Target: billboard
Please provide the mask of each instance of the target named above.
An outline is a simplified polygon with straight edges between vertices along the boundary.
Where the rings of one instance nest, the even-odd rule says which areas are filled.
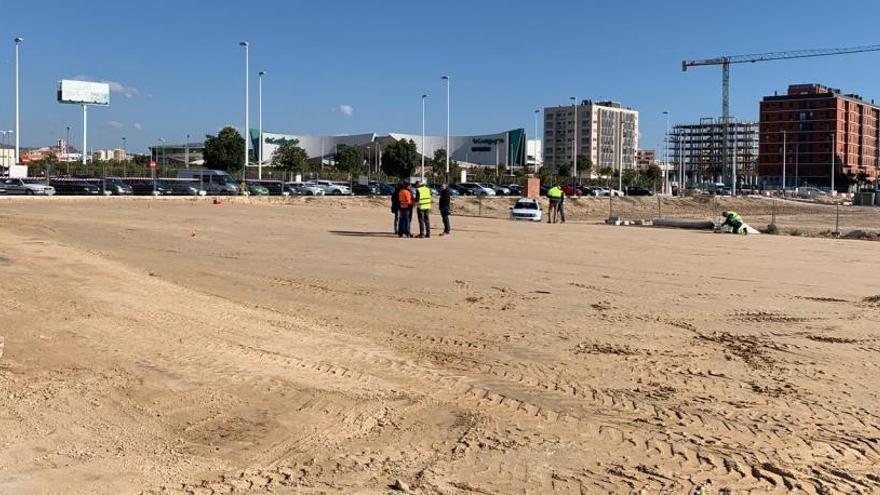
[[[110,88],[108,83],[102,83],[74,80],[63,80],[58,83],[58,88],[57,99],[61,103],[97,105],[109,105]]]

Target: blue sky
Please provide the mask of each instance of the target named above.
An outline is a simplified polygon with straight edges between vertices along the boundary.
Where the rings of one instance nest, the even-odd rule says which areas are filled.
[[[0,23],[0,129],[13,127],[13,37],[22,36],[22,145],[49,145],[71,126],[73,144],[81,142],[81,110],[54,102],[56,80],[78,76],[115,82],[110,107],[90,110],[90,143],[95,147],[117,147],[126,135],[130,150],[141,151],[160,138],[181,143],[188,132],[195,140],[228,124],[243,126],[243,49],[237,44],[246,38],[251,44],[252,125],[256,127],[256,72],[269,71],[264,83],[264,130],[310,134],[374,132],[420,132],[420,95],[429,92],[428,133],[445,133],[445,90],[440,75],[452,75],[452,134],[484,133],[524,126],[532,134],[534,109],[568,102],[568,97],[617,100],[640,111],[642,148],[657,148],[665,128],[664,110],[670,109],[673,123],[720,115],[720,68],[707,66],[682,73],[681,59],[806,48],[842,47],[880,43],[870,23],[880,15],[880,3],[868,1],[680,1],[676,2],[520,1],[367,2],[359,1],[157,1],[149,2],[4,0],[0,9],[6,22]],[[880,52],[854,55],[734,66],[732,73],[732,114],[744,119],[756,118],[759,99],[792,83],[819,82],[880,100]],[[832,29],[831,17],[841,20]]]

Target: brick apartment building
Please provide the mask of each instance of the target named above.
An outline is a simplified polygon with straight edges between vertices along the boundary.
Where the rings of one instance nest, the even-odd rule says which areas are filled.
[[[854,94],[842,94],[839,90],[816,84],[789,85],[787,95],[766,96],[760,103],[760,121],[759,174],[764,185],[781,185],[783,173],[783,142],[785,142],[785,185],[790,186],[809,184],[824,187],[831,186],[832,148],[834,148],[835,188],[842,191],[855,182],[875,182],[880,164],[880,107]]]

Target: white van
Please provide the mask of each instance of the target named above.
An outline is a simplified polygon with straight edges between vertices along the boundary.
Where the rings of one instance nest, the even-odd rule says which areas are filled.
[[[238,181],[227,172],[219,170],[207,169],[182,169],[178,171],[178,178],[199,181],[203,190],[210,194],[224,194],[235,195],[240,193],[240,185]]]

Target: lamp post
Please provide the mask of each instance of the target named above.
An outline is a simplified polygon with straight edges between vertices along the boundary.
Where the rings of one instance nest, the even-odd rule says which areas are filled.
[[[65,159],[67,166],[67,175],[70,175],[70,137],[70,126],[66,126],[66,142]]]
[[[14,133],[15,141],[14,164],[18,164],[20,159],[20,92],[19,69],[19,58],[20,46],[23,41],[21,37],[14,38],[15,46],[15,135]]]
[[[242,174],[242,184],[246,183],[246,168],[248,164],[248,156],[250,148],[249,139],[249,42],[243,41],[239,43],[245,50],[245,124],[244,129],[245,145]]]
[[[670,115],[669,111],[663,111],[662,114],[666,116],[666,130],[664,142],[664,159],[663,188],[664,194],[669,194],[668,174],[669,160],[669,135]]]
[[[127,138],[123,136],[121,139],[122,140],[123,148],[123,176],[127,178],[127,165],[128,161],[127,146]]]
[[[447,90],[446,107],[446,147],[445,180],[447,183],[449,180],[450,149],[450,87],[451,83],[449,75],[443,75],[440,79],[446,81]]]
[[[185,168],[189,168],[190,161],[189,160],[189,150],[190,134],[186,134],[185,151]]]
[[[167,173],[165,161],[165,144],[166,140],[163,138],[159,138],[158,141],[160,142],[161,148],[161,159],[163,171],[163,174],[167,175]]]
[[[422,108],[422,129],[421,152],[421,180],[424,181],[425,179],[425,158],[426,148],[425,143],[426,137],[425,118],[426,100],[429,95],[427,94],[422,94],[421,98]]]
[[[258,74],[259,78],[258,80],[259,84],[258,122],[259,131],[259,147],[257,151],[258,155],[258,179],[262,180],[263,151],[263,134],[262,111],[262,97],[263,77],[268,72],[264,71],[260,71]]]
[[[538,118],[540,114],[540,109],[536,109],[534,112],[535,141],[535,145],[533,149],[534,169],[534,173],[537,174],[538,172]]]
[[[573,178],[577,176],[577,130],[578,126],[577,105],[577,97],[570,97],[570,99],[574,108],[574,114],[573,145],[573,165],[571,173]]]

